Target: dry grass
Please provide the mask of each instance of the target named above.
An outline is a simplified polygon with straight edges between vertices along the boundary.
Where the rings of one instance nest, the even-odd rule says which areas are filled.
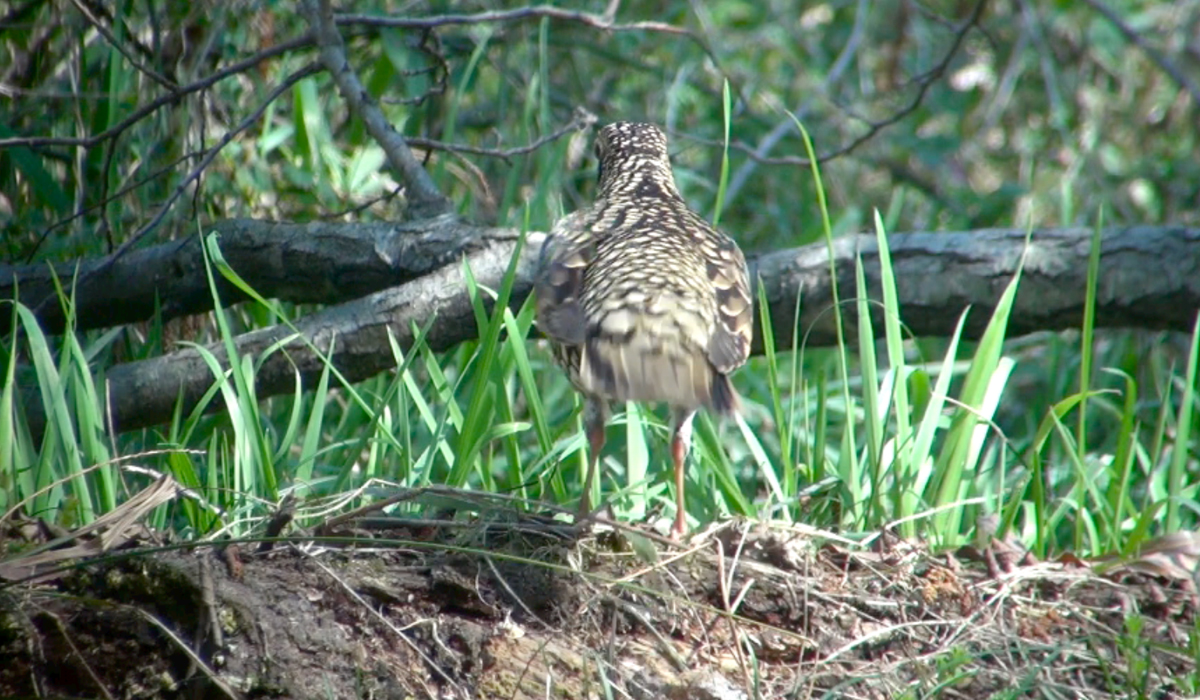
[[[604,528],[577,540],[562,522],[524,519],[480,524],[461,520],[405,522],[376,518],[340,523],[318,543],[308,541],[260,555],[169,552],[91,564],[65,576],[10,588],[2,610],[6,664],[0,678],[3,693],[105,693],[129,697],[166,697],[185,682],[176,672],[182,659],[194,666],[190,681],[243,693],[274,691],[305,697],[365,697],[386,686],[419,697],[897,698],[902,697],[1183,697],[1193,693],[1196,596],[1191,580],[1147,557],[1099,572],[1082,561],[1036,562],[1001,543],[948,556],[882,534],[865,545],[798,526],[729,522],[693,536],[686,548],[670,546],[646,531]],[[131,687],[123,663],[157,669],[174,680],[160,688]],[[152,613],[174,637],[108,623],[135,610]],[[356,532],[352,548],[338,536]],[[317,674],[322,688],[300,680]]]

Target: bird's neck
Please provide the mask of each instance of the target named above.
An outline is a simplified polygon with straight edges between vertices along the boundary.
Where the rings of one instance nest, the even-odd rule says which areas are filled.
[[[628,169],[622,172],[606,173],[599,183],[599,195],[609,200],[625,198],[638,199],[682,200],[669,166],[647,164],[635,169]]]

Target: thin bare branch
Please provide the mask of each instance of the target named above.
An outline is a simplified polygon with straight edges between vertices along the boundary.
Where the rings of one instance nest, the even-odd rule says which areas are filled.
[[[571,121],[552,132],[541,137],[526,145],[504,149],[495,149],[459,144],[452,144],[424,138],[412,138],[406,139],[410,145],[428,149],[500,158],[505,159],[533,152],[548,143],[555,141],[570,132],[589,129],[597,123],[598,117],[585,109],[577,108]]]
[[[124,45],[100,19],[80,0],[71,0],[90,25],[100,33],[111,46],[115,49],[137,70],[172,93],[179,88],[175,83],[144,64],[136,57],[132,55]]]
[[[877,122],[862,119],[868,126],[867,130],[848,143],[834,150],[818,155],[818,162],[823,163],[854,151],[886,128],[899,122],[914,112],[922,103],[930,88],[942,77],[961,47],[970,29],[978,25],[988,0],[979,0],[968,18],[956,28],[954,40],[940,62],[914,80],[918,87],[916,92],[908,103],[887,118]],[[732,141],[730,147],[748,154],[752,160],[765,165],[788,165],[809,166],[809,159],[799,156],[765,157],[759,155],[755,147],[742,141]],[[724,146],[724,142],[684,135],[691,140],[711,146]]]
[[[367,131],[383,149],[391,165],[408,189],[407,195],[412,218],[421,219],[451,214],[455,206],[437,187],[432,178],[410,149],[402,136],[392,126],[350,65],[342,39],[337,29],[329,0],[305,0],[302,4],[303,11],[312,28],[318,44],[322,63],[329,72],[352,113],[361,118]]]
[[[1194,103],[1200,106],[1200,87],[1194,82],[1176,65],[1161,52],[1147,42],[1144,36],[1136,31],[1113,10],[1100,0],[1086,0],[1084,1],[1118,29],[1125,38],[1144,52],[1150,60],[1156,64],[1176,82],[1187,91]]]
[[[17,146],[35,147],[44,146],[69,146],[91,148],[120,134],[159,109],[175,102],[183,96],[206,89],[226,78],[244,72],[269,59],[312,44],[312,37],[308,35],[275,45],[192,83],[176,88],[174,92],[163,95],[140,107],[120,122],[98,134],[83,138],[36,137],[13,137],[0,139],[0,149]]]
[[[261,105],[234,128],[224,135],[222,139],[209,150],[199,163],[179,184],[151,219],[112,252],[105,260],[93,270],[81,276],[77,286],[81,291],[94,277],[107,271],[125,254],[161,223],[174,204],[213,161],[221,150],[243,131],[259,120],[268,106],[281,95],[302,79],[319,72],[320,68],[317,64],[309,64],[286,78],[274,89],[268,95]],[[50,296],[37,305],[36,311],[42,312],[48,304],[55,303]]]
[[[748,102],[747,96],[740,93],[741,82],[728,75],[722,66],[721,59],[702,37],[687,28],[657,21],[617,22],[615,17],[620,5],[619,0],[609,2],[603,14],[575,11],[547,5],[542,5],[470,14],[455,14],[426,17],[396,17],[355,14],[336,15],[338,25],[349,25],[417,29],[435,29],[450,26],[517,22],[542,18],[578,24],[611,32],[648,32],[669,34],[686,38],[698,46],[725,77],[729,77],[740,101]]]
[[[750,177],[775,146],[789,133],[793,132],[795,128],[792,118],[784,118],[779,121],[768,134],[761,138],[757,147],[750,151],[752,157],[740,166],[729,179],[726,195],[726,201],[733,201]],[[868,0],[859,0],[856,7],[854,24],[844,46],[824,78],[820,93],[824,95],[829,94],[831,88],[839,82],[845,72],[853,63],[851,59],[856,56],[865,33],[866,20],[869,16],[870,5]],[[797,120],[803,121],[818,96],[806,96],[805,100],[794,109],[791,114]]]
[[[79,0],[71,0],[72,3],[94,29],[114,48],[140,73],[172,92],[180,88],[175,82],[160,74],[152,68],[137,59],[113,33],[99,18],[92,14],[91,9]]]
[[[644,21],[625,23],[616,23],[613,16],[571,10],[545,5],[508,10],[484,12],[473,14],[444,15],[428,17],[390,17],[373,15],[341,14],[336,17],[338,24],[401,28],[419,28],[426,29],[457,25],[515,22],[529,19],[546,18],[577,23],[587,26],[612,31],[649,31],[694,37],[693,33],[685,28],[658,21]]]

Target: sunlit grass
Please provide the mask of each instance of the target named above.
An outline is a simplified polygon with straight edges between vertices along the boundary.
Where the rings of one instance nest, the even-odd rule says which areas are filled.
[[[1182,353],[1147,345],[1133,336],[1111,334],[1100,340],[1091,326],[1092,300],[1080,335],[1009,342],[1005,329],[1022,281],[1011,279],[981,338],[967,342],[962,329],[980,310],[965,310],[952,337],[934,341],[909,338],[889,256],[887,222],[898,219],[902,196],[873,221],[879,262],[877,290],[863,264],[833,274],[856,279],[854,294],[824,311],[836,319],[840,342],[833,348],[807,347],[803,328],[778,339],[763,307],[763,352],[734,377],[747,409],[735,420],[698,419],[685,482],[689,520],[696,526],[730,515],[789,520],[850,533],[871,533],[887,527],[947,548],[969,540],[980,517],[992,517],[1039,553],[1132,551],[1149,537],[1195,525],[1196,430],[1197,336]],[[289,321],[290,308],[261,298],[229,268],[210,239],[211,269],[255,300],[230,308],[214,293],[216,347],[195,345],[213,374],[212,386],[200,404],[159,429],[112,436],[103,409],[103,374],[120,331],[44,336],[27,307],[11,304],[14,332],[2,350],[7,381],[0,395],[0,490],[3,507],[70,525],[111,510],[149,477],[123,471],[113,458],[151,448],[173,448],[145,461],[214,504],[209,509],[187,500],[158,508],[153,523],[192,535],[251,533],[283,497],[330,500],[346,494],[346,508],[380,497],[365,484],[452,485],[570,506],[579,498],[587,458],[578,399],[533,333],[533,301],[509,305],[516,262],[497,290],[478,285],[464,263],[463,275],[475,309],[478,338],[444,354],[431,351],[418,328],[411,348],[393,342],[396,371],[351,386],[329,362],[314,385],[262,401],[254,392],[256,372],[278,345],[255,357],[233,357],[235,335],[243,329]],[[598,493],[623,520],[673,515],[665,411],[661,406],[618,406],[601,463]],[[497,216],[526,230],[544,230],[566,209],[568,142],[564,139],[516,158],[502,183]],[[323,144],[331,138],[310,92],[296,90],[294,144],[336,189],[363,177],[345,178]],[[529,139],[547,130],[552,109],[548,85],[536,79],[526,85],[518,134]],[[831,247],[840,213],[828,211],[819,167],[810,169],[824,240]],[[447,104],[453,115],[486,50],[480,41]],[[727,153],[712,189],[714,218],[722,213],[730,166]],[[127,342],[126,355],[149,356],[162,336],[154,323],[141,343]],[[24,408],[31,399],[44,409],[46,429],[32,435]],[[538,76],[547,73],[546,26],[541,26]],[[726,95],[723,126],[727,141],[737,129]],[[1089,297],[1096,295],[1098,268],[1094,252],[1089,269]],[[60,294],[68,319],[73,316],[68,286]],[[1022,389],[1032,378],[1038,392]]]
[[[752,143],[771,125],[730,90],[769,64],[757,36],[732,30],[711,48],[727,62],[717,70],[675,40],[579,32],[544,20],[452,36],[446,92],[423,105],[384,100],[384,110],[402,132],[485,147],[530,143],[562,123],[570,107],[587,103],[607,119],[645,118],[723,145],[717,176],[713,155],[684,136],[671,144],[685,196],[741,240],[782,247],[871,228],[879,250],[879,277],[862,263],[834,272],[855,287],[824,312],[837,320],[837,346],[807,347],[803,327],[787,338],[763,328],[763,352],[734,377],[747,409],[733,421],[699,417],[685,483],[689,522],[695,527],[732,515],[800,522],[865,539],[886,528],[943,549],[966,543],[987,517],[1043,557],[1065,552],[1131,554],[1158,535],[1197,528],[1199,322],[1189,337],[1098,331],[1093,327],[1100,276],[1098,237],[1090,258],[1084,322],[1079,332],[1011,339],[1006,332],[1023,280],[1010,280],[991,319],[966,309],[948,339],[910,338],[887,248],[889,235],[921,220],[964,229],[967,213],[940,204],[972,195],[971,178],[950,177],[932,197],[905,179],[839,172],[828,203],[821,171],[760,167],[750,187],[728,187],[745,154],[729,149],[731,139]],[[396,370],[351,386],[329,362],[314,383],[266,400],[255,394],[257,373],[278,346],[256,356],[235,356],[234,336],[305,312],[260,298],[224,264],[214,243],[208,248],[213,271],[255,299],[232,307],[215,294],[210,346],[195,341],[213,380],[201,402],[154,429],[113,435],[105,411],[105,371],[115,363],[162,353],[163,328],[157,319],[142,330],[75,331],[71,280],[60,280],[68,331],[46,335],[20,300],[7,300],[12,332],[0,342],[0,527],[19,514],[74,528],[112,510],[163,473],[197,495],[159,506],[147,523],[186,538],[254,535],[284,497],[298,498],[300,525],[384,498],[397,488],[445,484],[569,507],[580,497],[587,456],[578,398],[533,332],[533,303],[510,305],[512,271],[496,290],[481,286],[463,269],[475,307],[478,338],[446,353],[429,349],[419,328],[410,347],[391,339]],[[400,210],[381,153],[356,120],[333,110],[325,77],[301,80],[288,101],[269,107],[260,131],[230,145],[209,170],[197,201],[214,211],[309,217],[349,211],[363,220]],[[32,231],[88,208],[79,225],[53,232],[40,257],[99,255],[105,236],[119,243],[162,202],[186,170],[153,178],[129,196],[92,207],[92,193],[116,191],[139,172],[210,144],[185,111],[134,127],[122,137],[125,161],[95,147],[79,158],[52,159],[24,147],[5,151],[29,191],[13,200],[18,229]],[[568,138],[510,158],[477,158],[436,150],[420,153],[440,185],[468,216],[537,232],[591,196],[591,168],[571,169]],[[622,520],[670,519],[674,507],[664,408],[629,404],[615,410],[596,491]],[[140,76],[104,41],[80,47],[79,64],[99,74],[107,99],[80,101],[54,132],[85,139],[121,123],[141,91]],[[1002,161],[962,159],[969,171],[1020,180],[1043,223],[1075,224],[1112,190],[1076,186],[1051,159],[1017,178]],[[428,61],[398,32],[386,30],[352,46],[353,61],[376,96],[411,95],[429,87]],[[941,121],[948,106],[984,99],[952,91],[950,102],[934,88],[924,115],[893,126],[888,136],[923,164],[939,162],[977,139]],[[789,91],[819,84],[840,31],[829,31],[796,50],[811,58],[784,85],[758,80],[752,99],[771,105],[790,101]],[[255,90],[293,67],[281,63],[213,87],[212,102],[238,113]],[[1060,120],[1039,118],[993,121],[1006,143],[1058,143],[1036,124]],[[1129,668],[1151,656],[1134,614],[1120,639]],[[934,691],[962,679],[950,654],[940,661]],[[1163,155],[1152,150],[1128,158],[1131,172]],[[814,124],[837,123],[844,107],[817,113]],[[1014,218],[1005,204],[971,221]],[[1019,681],[1021,690],[1035,688],[1039,669],[1032,666]],[[356,208],[378,197],[397,202],[396,209]],[[437,512],[435,503],[413,502],[392,510]],[[989,322],[982,339],[963,338],[966,326]],[[1153,76],[1129,62],[1114,84],[1131,85],[1128,71]],[[1128,682],[1116,677],[1109,690],[1120,695]],[[1162,126],[1176,136],[1186,118]],[[1072,174],[1088,158],[1070,157]]]
[[[699,418],[686,482],[689,516],[696,525],[727,515],[779,518],[855,533],[896,525],[902,534],[950,547],[971,538],[977,518],[991,514],[1038,552],[1128,552],[1157,534],[1195,523],[1195,486],[1181,476],[1195,467],[1195,453],[1174,446],[1194,444],[1198,330],[1178,358],[1155,361],[1155,372],[1133,374],[1117,366],[1130,340],[1110,343],[1094,355],[1102,379],[1048,403],[1030,436],[1006,434],[998,414],[1017,365],[1003,345],[1004,318],[1020,280],[1013,280],[981,340],[966,344],[957,333],[941,343],[942,358],[918,359],[898,308],[882,222],[876,221],[883,287],[874,299],[859,267],[853,341],[842,351],[814,348],[780,351],[768,326],[764,352],[735,377],[748,409],[734,421]],[[440,484],[502,492],[567,506],[579,497],[586,450],[578,421],[578,400],[539,342],[531,340],[532,304],[508,305],[515,266],[497,291],[471,284],[481,339],[441,356],[420,340],[411,349],[393,345],[398,370],[350,388],[329,365],[312,389],[259,402],[252,389],[262,357],[240,357],[227,368],[210,349],[198,348],[213,372],[213,387],[205,400],[221,404],[220,416],[206,415],[203,404],[160,431],[118,436],[108,434],[94,368],[112,334],[69,334],[57,342],[41,333],[26,307],[11,305],[17,327],[3,358],[8,381],[0,395],[0,463],[5,507],[65,524],[83,523],[120,503],[145,476],[122,472],[113,455],[159,446],[180,448],[149,459],[152,468],[171,475],[220,509],[203,508],[188,500],[158,509],[155,524],[199,535],[216,531],[249,534],[285,494],[322,499],[378,481],[404,486]],[[613,420],[601,470],[601,492],[622,519],[672,514],[665,415],[660,407],[630,405]],[[43,435],[31,435],[15,378],[20,370],[32,379],[41,405],[48,407]],[[217,328],[226,354],[234,351],[228,310],[218,303]],[[1094,407],[1086,423],[1070,420],[1086,401]],[[361,504],[376,497],[365,491],[346,505]],[[884,324],[877,342],[871,311]],[[218,255],[215,269],[231,274]]]

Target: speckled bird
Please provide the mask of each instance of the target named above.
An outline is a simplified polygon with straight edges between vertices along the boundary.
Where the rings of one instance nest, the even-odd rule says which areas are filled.
[[[677,508],[672,534],[681,538],[685,531],[684,472],[694,416],[703,407],[721,416],[736,413],[740,403],[729,377],[749,356],[753,329],[752,306],[745,258],[736,243],[687,207],[672,176],[665,134],[653,124],[618,122],[601,128],[595,146],[600,165],[597,197],[593,206],[570,213],[556,223],[541,252],[536,288],[538,324],[574,387],[587,398],[585,419],[589,448],[589,464],[579,511],[581,520],[591,513],[590,499],[612,401],[666,402],[672,413],[671,454],[674,468]]]

